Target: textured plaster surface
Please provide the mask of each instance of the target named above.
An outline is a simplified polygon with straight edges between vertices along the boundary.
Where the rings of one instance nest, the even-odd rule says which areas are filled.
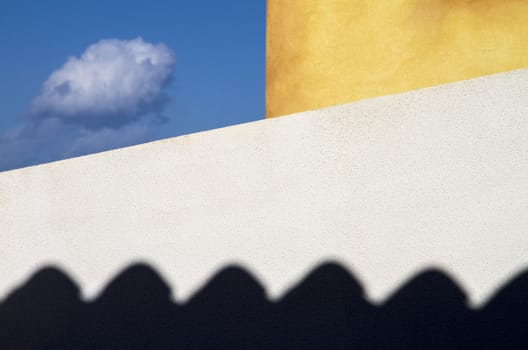
[[[522,68],[528,68],[528,0],[325,0],[267,0],[266,93],[266,117],[273,117],[379,96],[407,91]]]
[[[172,285],[175,299],[185,300],[217,270],[230,263],[239,263],[249,268],[264,283],[270,297],[278,297],[319,262],[334,259],[346,265],[362,282],[371,301],[382,301],[404,281],[426,267],[435,266],[445,269],[466,289],[473,304],[483,303],[499,286],[528,264],[528,70],[520,70],[431,88],[200,133],[44,165],[0,173],[0,299],[42,265],[55,264],[69,272],[81,286],[87,299],[96,296],[113,275],[135,260],[152,263]]]

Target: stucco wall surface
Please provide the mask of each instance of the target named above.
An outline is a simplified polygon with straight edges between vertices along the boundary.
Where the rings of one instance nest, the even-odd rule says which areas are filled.
[[[521,70],[390,96],[184,136],[55,163],[0,173],[0,299],[43,264],[57,264],[76,279],[88,299],[95,296],[113,275],[133,261],[151,262],[173,287],[175,299],[186,300],[214,272],[229,263],[239,263],[249,268],[265,285],[271,298],[277,297],[321,260],[336,260],[346,265],[362,282],[371,301],[382,301],[405,280],[427,267],[436,266],[447,270],[466,289],[473,304],[482,303],[503,283],[528,265],[528,70]]]
[[[417,89],[528,67],[528,0],[326,0],[267,0],[266,49],[266,116],[271,117]]]

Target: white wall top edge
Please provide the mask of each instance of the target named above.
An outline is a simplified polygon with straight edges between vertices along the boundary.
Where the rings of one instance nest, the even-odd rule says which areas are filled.
[[[86,298],[94,298],[107,283],[109,279],[133,261],[149,261],[174,288],[175,299],[187,300],[214,272],[228,264],[238,262],[259,278],[272,298],[277,298],[322,260],[338,260],[362,282],[371,301],[382,302],[407,279],[431,265],[445,270],[465,289],[473,305],[481,305],[509,278],[528,267],[528,68],[455,83],[272,119],[189,135],[60,162],[0,173],[0,299],[26,280],[32,272],[46,264],[60,265],[81,287]]]

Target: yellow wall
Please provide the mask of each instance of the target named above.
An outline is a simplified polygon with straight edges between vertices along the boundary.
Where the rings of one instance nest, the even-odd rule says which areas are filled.
[[[266,116],[271,117],[348,102],[360,99],[395,93],[521,68],[528,67],[528,0],[268,0],[267,19],[267,37]]]

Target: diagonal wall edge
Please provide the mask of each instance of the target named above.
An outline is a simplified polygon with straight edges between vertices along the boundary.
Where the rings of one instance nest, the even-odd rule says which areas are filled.
[[[142,260],[152,263],[173,286],[176,299],[185,300],[204,283],[211,274],[227,264],[237,262],[253,270],[273,298],[279,296],[321,260],[339,260],[360,278],[371,301],[381,301],[411,275],[431,265],[447,269],[464,287],[474,305],[483,303],[507,279],[528,266],[528,115],[528,73],[525,69],[293,115],[194,134],[44,165],[0,173],[0,299],[42,265],[51,263],[61,266],[78,281],[88,299],[96,295],[111,277],[132,261]]]

